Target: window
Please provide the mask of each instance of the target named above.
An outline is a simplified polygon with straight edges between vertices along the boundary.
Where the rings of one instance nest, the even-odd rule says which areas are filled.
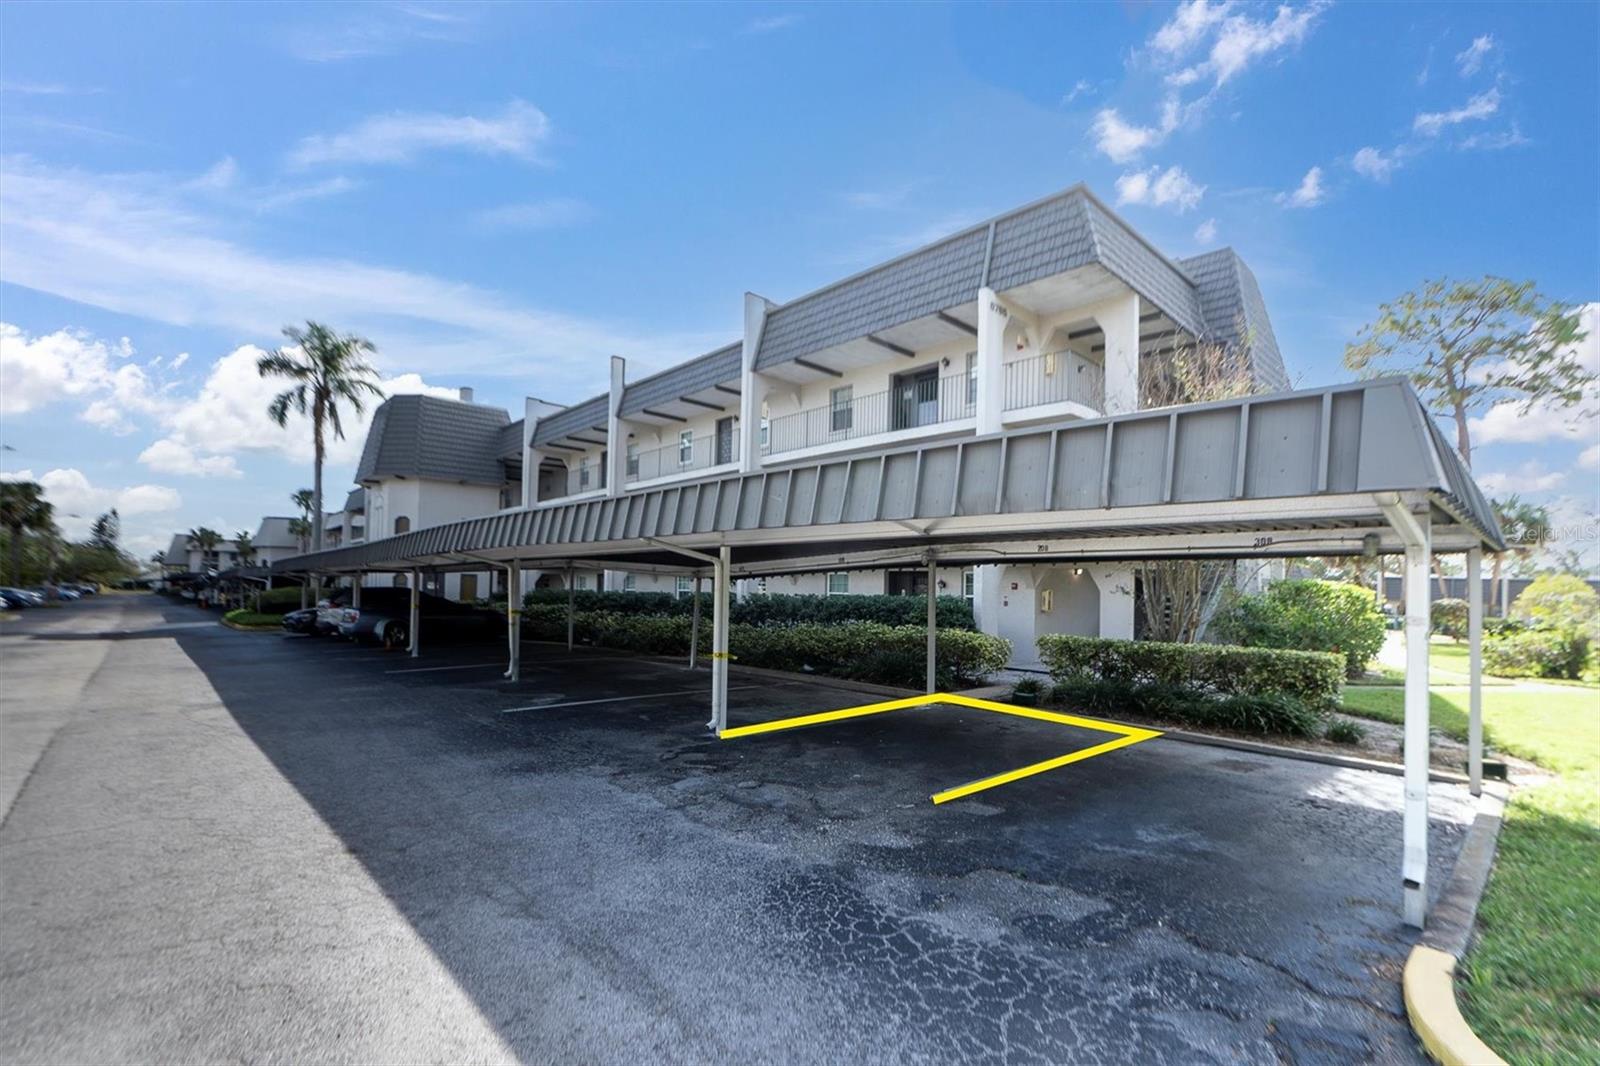
[[[623,580],[623,584],[622,591],[630,593],[637,592],[637,578],[635,574],[631,573],[625,573]]]
[[[679,432],[678,443],[678,461],[681,468],[693,464],[694,452],[693,430],[684,430]]]
[[[578,473],[578,483],[579,491],[586,490],[589,486],[591,482],[591,459],[587,456],[580,459]]]
[[[770,414],[768,405],[765,401],[761,404],[759,426],[759,446],[764,449],[769,446],[770,432]]]
[[[588,577],[584,575],[578,575],[575,580],[575,587],[579,590],[587,590],[588,586]]]
[[[853,412],[852,408],[853,386],[841,386],[830,390],[830,427],[832,432],[847,432],[853,427]]]
[[[966,405],[975,406],[977,397],[977,352],[968,352],[965,357],[966,375]]]
[[[764,595],[768,593],[767,577],[757,577],[750,580],[748,589],[751,594],[755,594]]]
[[[828,595],[838,595],[849,594],[849,572],[829,572],[826,578],[826,591]]]
[[[678,575],[676,578],[675,591],[675,597],[680,598],[691,595],[693,591],[693,578],[686,575]]]
[[[970,568],[963,570],[962,577],[962,594],[964,598],[970,601],[974,600],[975,596],[975,570]]]
[[[626,470],[627,476],[635,478],[639,477],[639,449],[637,443],[629,442],[626,447]]]
[[[408,516],[398,516],[394,519],[393,526],[394,534],[398,535],[409,532],[411,528],[411,522]]]

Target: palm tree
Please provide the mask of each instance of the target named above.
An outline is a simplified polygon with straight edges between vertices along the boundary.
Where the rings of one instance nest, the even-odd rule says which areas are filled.
[[[29,481],[0,481],[0,524],[10,533],[10,580],[21,586],[22,545],[24,533],[44,533],[54,529],[53,505],[43,498],[43,488],[38,483]]]
[[[313,489],[306,488],[298,490],[291,495],[291,500],[301,513],[301,517],[308,520],[314,501]]]
[[[256,554],[256,549],[253,543],[253,537],[248,531],[240,531],[234,535],[239,566],[244,567],[250,566]]]
[[[282,331],[291,344],[257,360],[258,373],[264,377],[282,377],[294,383],[269,403],[268,414],[282,428],[291,410],[310,417],[313,426],[314,472],[312,511],[313,550],[320,551],[323,545],[323,468],[326,452],[326,430],[331,428],[336,439],[344,439],[339,404],[346,401],[357,415],[363,412],[366,399],[383,396],[375,380],[377,372],[362,356],[376,350],[371,341],[353,334],[341,335],[323,325],[308,321],[305,328],[287,327]]]
[[[308,542],[311,535],[311,522],[305,518],[296,518],[290,520],[288,524],[288,532],[297,538],[300,552],[304,554],[308,549]]]
[[[222,542],[223,538],[220,533],[202,526],[190,530],[188,534],[188,547],[200,550],[202,554],[201,568],[215,564],[215,552],[218,545]]]

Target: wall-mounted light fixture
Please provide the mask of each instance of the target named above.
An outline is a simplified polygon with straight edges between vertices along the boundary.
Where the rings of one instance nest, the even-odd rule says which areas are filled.
[[[1084,573],[1084,569],[1081,567],[1075,567],[1073,571],[1074,576],[1081,577]]]

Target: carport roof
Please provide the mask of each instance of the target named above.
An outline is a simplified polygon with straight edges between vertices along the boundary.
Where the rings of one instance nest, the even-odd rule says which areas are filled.
[[[714,477],[637,492],[462,521],[274,563],[276,572],[463,566],[490,560],[592,560],[624,565],[693,566],[673,548],[703,552],[727,543],[741,572],[787,572],[882,564],[930,553],[949,564],[995,562],[1016,554],[1033,560],[1355,554],[1404,548],[1387,521],[1387,509],[1397,504],[1432,513],[1436,551],[1505,547],[1490,506],[1406,380],[1382,379],[1327,388],[1144,411],[1089,421],[1071,421],[979,437],[873,449],[746,474]]]

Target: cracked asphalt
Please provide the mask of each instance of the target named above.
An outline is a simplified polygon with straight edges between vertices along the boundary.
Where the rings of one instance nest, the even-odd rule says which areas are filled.
[[[920,710],[726,742],[706,735],[708,677],[669,663],[529,644],[519,685],[501,680],[500,648],[426,647],[420,661],[311,639],[230,632],[194,609],[146,596],[109,596],[8,621],[0,631],[0,1060],[11,1062],[259,1061],[936,1062],[1423,1062],[1404,1019],[1397,979],[1412,938],[1399,922],[1399,778],[1157,740],[935,808],[932,791],[1090,744],[1104,735],[951,707]],[[874,698],[843,685],[774,680],[733,672],[732,722],[837,708]],[[1431,794],[1434,891],[1444,883],[1472,810],[1463,789],[1437,784]]]

